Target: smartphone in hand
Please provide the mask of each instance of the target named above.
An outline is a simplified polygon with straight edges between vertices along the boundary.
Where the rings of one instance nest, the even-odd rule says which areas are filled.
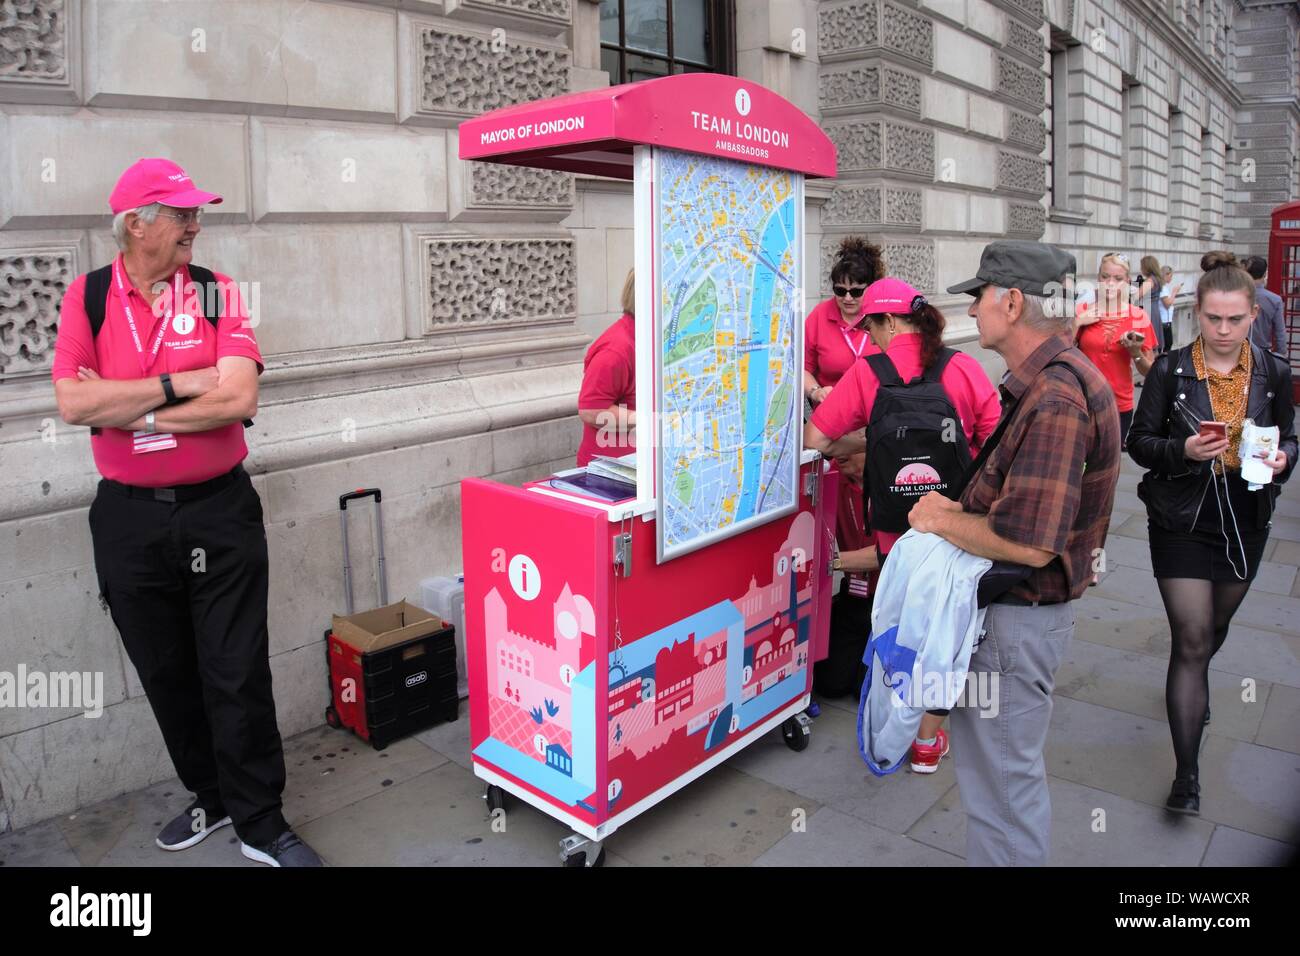
[[[1226,427],[1226,423],[1214,421],[1200,421],[1199,426],[1199,436],[1203,438],[1210,437],[1226,439],[1227,435]]]

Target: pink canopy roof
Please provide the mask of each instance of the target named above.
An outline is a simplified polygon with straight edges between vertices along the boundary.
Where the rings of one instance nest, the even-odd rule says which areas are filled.
[[[836,176],[836,147],[812,119],[787,100],[756,83],[721,74],[683,74],[578,93],[502,108],[464,122],[459,125],[459,158],[632,179],[632,148],[636,145],[654,145],[800,172],[812,177]]]

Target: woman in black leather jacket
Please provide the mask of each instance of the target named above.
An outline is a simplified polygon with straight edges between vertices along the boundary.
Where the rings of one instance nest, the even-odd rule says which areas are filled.
[[[1262,558],[1276,497],[1295,466],[1297,451],[1290,367],[1285,360],[1249,343],[1250,326],[1257,312],[1253,282],[1229,252],[1212,252],[1203,257],[1196,311],[1201,334],[1189,347],[1159,356],[1146,380],[1128,439],[1128,454],[1147,470],[1139,487],[1139,497],[1147,504],[1152,565],[1171,626],[1172,644],[1166,687],[1166,706],[1176,761],[1176,775],[1166,807],[1180,813],[1199,813],[1198,755],[1203,727],[1209,721],[1208,674],[1210,658],[1223,645],[1232,617],[1248,591]],[[1272,462],[1273,483],[1251,492],[1242,478],[1238,456],[1242,424],[1247,417],[1260,426],[1278,426],[1280,434],[1279,453]],[[1202,421],[1226,423],[1226,438],[1200,432]]]

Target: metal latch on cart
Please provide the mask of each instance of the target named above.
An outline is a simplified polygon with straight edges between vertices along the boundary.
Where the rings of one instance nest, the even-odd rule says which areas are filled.
[[[818,465],[803,475],[803,493],[811,499],[811,504],[813,508],[817,508],[818,502],[819,480],[821,463],[817,462]]]
[[[631,532],[633,516],[630,511],[623,514],[619,524],[620,533],[613,537],[613,563],[624,578],[630,577],[632,572],[632,536]]]
[[[630,532],[624,532],[613,536],[613,563],[624,578],[630,577],[632,572],[632,536]]]

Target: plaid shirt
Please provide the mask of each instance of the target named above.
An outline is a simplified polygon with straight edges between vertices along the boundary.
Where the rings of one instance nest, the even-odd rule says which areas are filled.
[[[1010,541],[1054,553],[1057,557],[1008,592],[1024,600],[1054,603],[1080,598],[1095,577],[1094,564],[1106,538],[1120,466],[1119,420],[1114,395],[1103,376],[1066,336],[1047,339],[1016,369],[1008,372],[1001,386],[1004,408],[1014,404],[1013,418],[996,448],[960,499],[966,513],[988,514],[992,531]],[[1079,375],[1064,367],[1046,367],[1051,361],[1070,365]],[[1080,380],[1086,384],[1086,397],[1081,393]]]

